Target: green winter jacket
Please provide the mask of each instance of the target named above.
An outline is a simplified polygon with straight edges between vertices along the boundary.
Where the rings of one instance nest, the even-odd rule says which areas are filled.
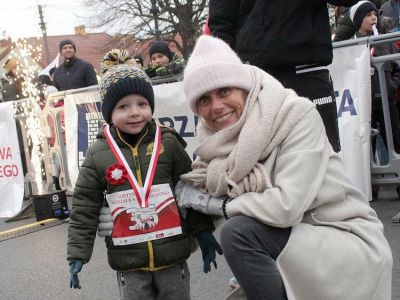
[[[167,65],[163,66],[156,67],[151,65],[148,66],[144,69],[148,76],[151,78],[158,76],[167,76],[177,74],[183,72],[185,65],[185,59],[174,54],[172,60]]]
[[[98,134],[96,141],[89,148],[79,173],[73,196],[68,238],[67,257],[69,261],[79,259],[87,263],[91,257],[98,224],[99,210],[105,201],[104,193],[113,193],[125,190],[132,189],[128,181],[120,185],[110,185],[105,178],[106,170],[113,164],[117,163],[116,159],[108,145],[102,130]],[[172,265],[187,259],[191,253],[191,235],[195,236],[201,231],[206,229],[212,231],[214,227],[210,217],[193,210],[189,210],[185,220],[181,216],[182,234],[166,238],[135,244],[120,246],[114,246],[111,237],[106,237],[105,241],[107,248],[109,265],[115,270],[121,271],[134,270],[155,271]],[[191,169],[191,161],[184,149],[186,143],[173,129],[161,126],[162,138],[162,143],[154,178],[153,185],[169,183],[172,191],[180,176]],[[144,181],[150,161],[156,126],[154,120],[139,134],[135,147],[130,146],[118,134],[115,128],[111,127],[111,132],[137,179],[139,186]]]

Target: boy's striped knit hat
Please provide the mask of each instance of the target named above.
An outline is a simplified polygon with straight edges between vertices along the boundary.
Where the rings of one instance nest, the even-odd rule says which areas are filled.
[[[150,105],[152,112],[154,112],[154,94],[150,79],[143,70],[127,62],[123,62],[114,66],[110,66],[109,62],[107,62],[109,69],[103,68],[101,69],[106,71],[101,80],[100,87],[100,94],[102,105],[102,113],[105,120],[108,124],[111,124],[111,118],[112,112],[116,104],[125,96],[132,94],[139,94],[146,98]]]

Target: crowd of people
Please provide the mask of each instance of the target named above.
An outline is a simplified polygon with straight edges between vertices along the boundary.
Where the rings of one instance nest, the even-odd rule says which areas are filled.
[[[383,226],[363,193],[356,188],[346,174],[339,152],[340,146],[333,84],[327,67],[332,61],[332,45],[327,4],[351,6],[347,13],[352,25],[351,37],[358,38],[380,32],[379,11],[374,2],[351,0],[313,1],[293,0],[283,5],[278,1],[247,1],[209,0],[208,34],[200,36],[187,63],[170,49],[165,41],[154,41],[149,48],[150,65],[144,66],[142,56],[131,56],[126,50],[114,49],[103,55],[99,88],[102,113],[105,123],[87,152],[75,185],[68,233],[67,254],[71,288],[82,288],[78,275],[91,258],[96,234],[105,238],[109,265],[116,272],[120,299],[190,299],[190,269],[186,261],[199,245],[203,261],[203,271],[207,273],[217,266],[217,253],[224,256],[246,299],[368,299],[391,300],[392,253],[383,231]],[[152,118],[157,101],[154,95],[151,78],[184,72],[183,87],[187,104],[198,118],[196,158],[193,163],[185,150],[186,143],[174,129],[159,124]],[[84,87],[98,84],[93,66],[76,56],[76,45],[70,39],[60,42],[60,52],[64,62],[42,84],[55,87],[59,91]],[[18,72],[12,71],[17,62],[9,61],[6,66],[17,92]],[[397,92],[396,66],[392,64],[385,72]],[[218,241],[213,233],[216,219],[222,226]],[[380,9],[387,7],[397,1],[380,2]],[[390,50],[376,48],[376,56]],[[321,104],[320,98],[331,99]]]

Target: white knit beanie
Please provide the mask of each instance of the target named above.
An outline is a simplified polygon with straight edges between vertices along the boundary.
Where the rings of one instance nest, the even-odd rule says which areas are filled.
[[[192,54],[187,63],[184,74],[184,90],[187,101],[194,114],[198,114],[196,103],[197,99],[203,94],[218,88],[227,87],[236,87],[249,91],[252,85],[252,77],[249,66],[242,63],[240,59],[227,43],[217,38],[205,35],[202,35],[198,40]]]

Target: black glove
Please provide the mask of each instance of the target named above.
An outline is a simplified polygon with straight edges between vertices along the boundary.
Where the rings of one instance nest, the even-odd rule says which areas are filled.
[[[81,260],[74,260],[69,263],[70,269],[71,278],[70,279],[70,288],[79,289],[81,289],[81,287],[79,283],[79,279],[77,273],[79,273],[81,270],[83,265],[83,261]]]
[[[208,230],[204,230],[197,235],[198,242],[202,252],[203,263],[204,261],[203,269],[204,273],[207,273],[211,271],[211,262],[212,262],[216,270],[217,269],[216,256],[216,252],[221,255],[223,254],[222,248],[216,240],[212,233]]]

